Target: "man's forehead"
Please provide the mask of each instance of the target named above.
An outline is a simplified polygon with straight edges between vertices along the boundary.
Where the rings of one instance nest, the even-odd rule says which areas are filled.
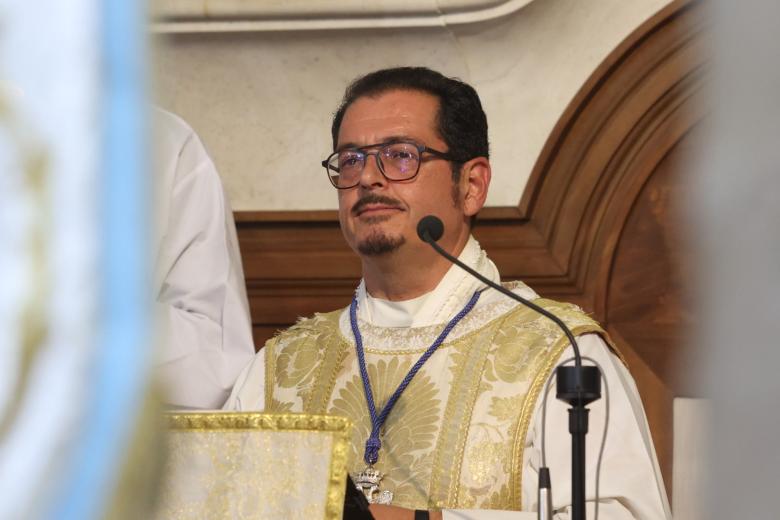
[[[340,149],[354,145],[366,145],[371,139],[375,139],[372,143],[400,137],[419,139],[427,137],[439,137],[435,122],[439,106],[438,98],[425,92],[409,90],[392,90],[375,95],[359,97],[346,110],[339,130],[338,147]]]

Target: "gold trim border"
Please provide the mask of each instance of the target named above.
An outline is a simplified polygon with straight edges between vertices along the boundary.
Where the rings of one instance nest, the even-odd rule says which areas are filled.
[[[347,468],[350,444],[351,421],[345,417],[328,415],[296,414],[272,414],[249,412],[170,412],[166,414],[168,429],[174,431],[220,431],[243,430],[286,431],[310,431],[330,434],[333,438],[333,446],[330,465],[324,519],[329,520],[341,520],[345,496]]]
[[[510,473],[510,480],[511,490],[510,501],[517,504],[518,510],[522,510],[522,467],[525,442],[535,406],[548,380],[552,376],[552,372],[564,350],[569,346],[568,338],[562,333],[549,350],[545,360],[536,375],[526,395],[515,433],[515,438],[513,444],[512,467],[518,470]],[[597,323],[593,322],[592,324],[583,324],[569,328],[575,338],[585,334],[595,333],[605,337],[605,333]]]
[[[265,358],[265,382],[264,409],[269,410],[273,410],[273,391],[275,384],[276,362],[276,346],[278,339],[278,335],[267,342],[263,348],[263,352],[262,354]]]

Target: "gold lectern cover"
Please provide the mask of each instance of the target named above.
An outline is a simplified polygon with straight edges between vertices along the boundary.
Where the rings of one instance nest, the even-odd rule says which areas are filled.
[[[168,453],[165,478],[157,514],[157,519],[340,519],[343,508],[350,424],[346,418],[297,414],[274,414],[213,412],[209,413],[169,413]]]

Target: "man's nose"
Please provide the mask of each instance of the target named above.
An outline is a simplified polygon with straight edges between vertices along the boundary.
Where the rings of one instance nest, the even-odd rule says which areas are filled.
[[[360,177],[360,185],[365,188],[372,187],[382,186],[386,184],[387,180],[379,168],[377,157],[378,157],[377,152],[375,153],[367,154],[364,167]]]

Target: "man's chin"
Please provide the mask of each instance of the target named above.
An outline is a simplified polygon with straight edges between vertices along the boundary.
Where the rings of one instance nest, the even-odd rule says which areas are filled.
[[[358,242],[357,245],[357,251],[364,256],[379,256],[391,253],[399,249],[405,242],[404,236],[390,236],[383,233],[375,233]]]

